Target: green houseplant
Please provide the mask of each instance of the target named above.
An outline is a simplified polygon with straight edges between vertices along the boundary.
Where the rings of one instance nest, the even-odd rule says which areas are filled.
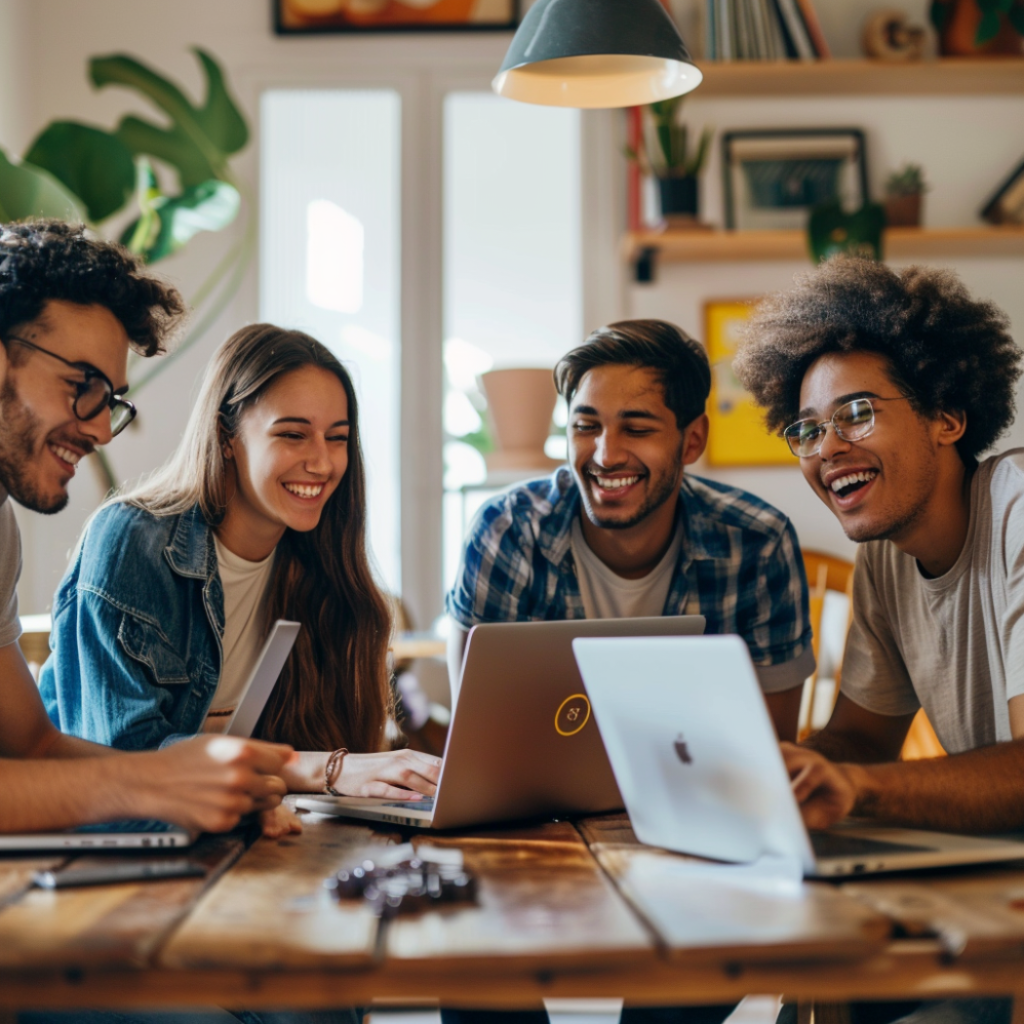
[[[651,104],[645,108],[646,118],[644,145],[640,149],[627,148],[627,156],[638,163],[642,170],[656,178],[658,183],[662,215],[669,221],[696,221],[699,205],[699,175],[706,163],[713,132],[708,127],[703,130],[696,145],[691,147],[688,126],[681,121],[679,116],[683,100],[681,96]]]
[[[12,161],[0,149],[0,223],[38,216],[84,221],[100,233],[113,234],[151,265],[180,251],[198,232],[218,232],[234,222],[243,206],[244,186],[231,169],[229,159],[245,147],[249,139],[248,123],[229,92],[222,69],[212,56],[198,48],[194,51],[205,76],[206,94],[201,105],[191,101],[179,86],[128,55],[94,57],[89,63],[89,77],[95,89],[117,86],[133,90],[162,113],[162,125],[129,113],[113,130],[73,121],[56,120],[43,128],[19,161]],[[135,360],[128,365],[132,394],[137,394],[201,338],[237,291],[256,246],[255,218],[249,213],[241,237],[229,247],[189,301],[196,314],[190,330],[172,353],[142,370]],[[96,451],[94,461],[106,490],[118,482],[104,453]]]
[[[973,56],[993,54],[1019,54],[1024,46],[1024,0],[932,0],[930,8],[931,21],[939,34],[939,51],[946,56]]]

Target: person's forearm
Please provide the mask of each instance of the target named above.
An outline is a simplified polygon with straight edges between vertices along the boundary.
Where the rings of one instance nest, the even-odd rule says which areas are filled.
[[[0,831],[11,833],[61,829],[123,818],[151,816],[149,787],[123,758],[133,758],[145,755],[124,754],[119,758],[82,758],[72,763],[62,759],[32,760],[0,760]]]
[[[983,748],[956,756],[876,765],[845,765],[857,793],[853,814],[880,819],[889,823],[956,832],[999,832],[1024,828],[1024,739]]]
[[[865,765],[891,761],[891,757],[874,745],[868,737],[830,730],[826,728],[802,741],[800,745],[816,751],[833,762]]]
[[[57,731],[53,736],[48,739],[35,754],[35,756],[56,759],[105,757],[119,752],[114,748],[62,733]]]
[[[320,793],[324,791],[325,771],[330,754],[326,752],[303,751],[299,753],[295,761],[285,766],[281,774],[287,785],[290,793]]]

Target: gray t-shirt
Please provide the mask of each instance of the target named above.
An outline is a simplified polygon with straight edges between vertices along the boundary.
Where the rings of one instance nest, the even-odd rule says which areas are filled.
[[[899,716],[924,708],[946,750],[952,754],[1011,739],[1007,700],[1024,693],[1024,449],[1015,449],[980,463],[971,482],[969,533],[955,565],[939,579],[924,578],[915,560],[887,541],[866,542],[858,551],[854,588],[854,616],[843,665],[841,691],[857,704],[879,714]]]
[[[18,615],[17,587],[22,564],[20,535],[12,505],[4,488],[0,484],[0,648],[17,641],[22,632]]]
[[[626,618],[662,615],[679,557],[683,536],[682,528],[678,528],[663,558],[646,576],[638,579],[627,579],[616,574],[595,554],[586,542],[578,517],[574,517],[571,535],[571,545],[582,600],[587,619],[612,618]]]

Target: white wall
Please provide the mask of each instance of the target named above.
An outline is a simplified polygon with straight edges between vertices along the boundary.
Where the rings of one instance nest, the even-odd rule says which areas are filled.
[[[223,61],[255,128],[259,92],[263,86],[362,81],[375,85],[386,72],[415,77],[429,72],[482,78],[498,67],[508,43],[507,34],[275,37],[270,30],[270,0],[30,0],[0,0],[0,142],[18,153],[44,122],[62,115],[110,125],[130,109],[145,113],[145,105],[120,90],[92,91],[85,77],[88,56],[123,51],[135,54],[197,90],[201,80],[188,46],[199,43]],[[712,122],[717,128],[796,124],[860,124],[868,129],[875,183],[893,164],[910,157],[922,162],[937,187],[928,198],[928,223],[967,223],[987,192],[1024,152],[1024,99],[919,99],[701,100],[699,91],[687,106],[693,122]],[[603,240],[586,246],[584,307],[591,327],[619,316],[663,316],[702,336],[701,305],[705,298],[756,294],[786,285],[801,265],[774,264],[665,266],[653,286],[626,285],[620,271],[611,211],[622,209],[619,120],[600,115],[584,122],[584,147],[595,141],[602,159],[585,159],[584,174],[592,198],[584,211],[584,233]],[[194,383],[214,347],[231,330],[256,317],[258,289],[255,267],[238,298],[198,347],[161,377],[157,387],[139,394],[140,424],[108,449],[122,478],[130,478],[159,463],[175,445],[187,414]],[[99,497],[87,470],[73,483],[70,510],[50,520],[26,515],[26,570],[21,593],[23,611],[43,610],[48,604],[84,517]],[[730,478],[766,496],[792,515],[806,544],[844,551],[845,541],[824,509],[816,509],[795,469],[730,473]],[[958,266],[972,288],[1005,306],[1019,334],[1024,330],[1023,260],[971,260]],[[865,6],[860,0],[817,0],[824,28],[837,55],[854,56]],[[190,294],[224,249],[224,237],[198,238],[186,254],[161,266]],[[707,176],[707,215],[718,221],[717,157]],[[255,189],[258,179],[254,144],[237,163]],[[901,0],[918,22],[925,22],[925,0]],[[676,0],[690,24],[697,0]],[[1018,426],[1013,442],[1024,443],[1024,432]],[[421,271],[405,265],[407,278]]]

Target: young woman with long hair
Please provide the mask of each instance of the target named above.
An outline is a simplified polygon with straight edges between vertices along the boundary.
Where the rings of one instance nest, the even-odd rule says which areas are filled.
[[[327,348],[303,333],[260,323],[238,331],[215,353],[179,447],[169,461],[142,483],[115,496],[91,519],[55,597],[50,655],[39,682],[50,717],[62,730],[129,751],[157,747],[180,736],[223,729],[274,619],[287,618],[303,624],[296,643],[257,727],[256,736],[291,744],[303,753],[284,773],[290,789],[394,798],[433,794],[441,761],[425,753],[385,750],[385,730],[392,704],[386,657],[391,631],[390,603],[374,581],[366,549],[366,480],[359,436],[358,402],[349,374]]]

